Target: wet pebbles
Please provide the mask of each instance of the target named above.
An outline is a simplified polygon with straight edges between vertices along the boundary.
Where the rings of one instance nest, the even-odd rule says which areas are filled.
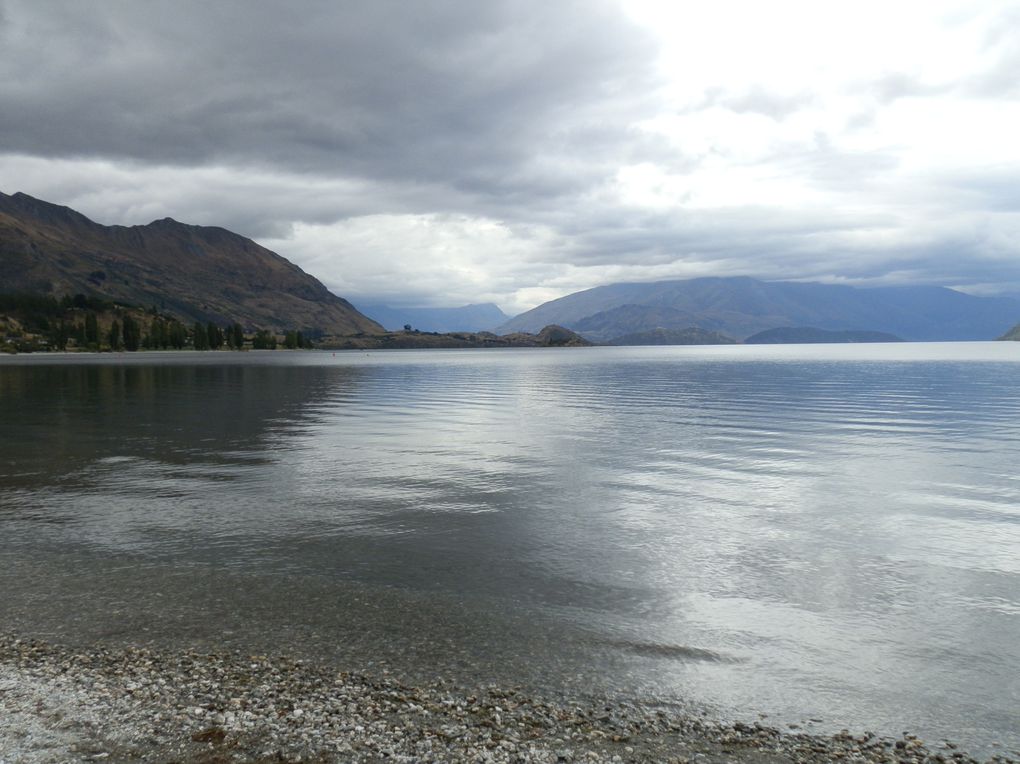
[[[434,762],[724,762],[973,762],[949,743],[926,743],[910,735],[895,740],[845,732],[829,737],[776,729],[760,724],[722,724],[703,717],[590,699],[569,702],[544,700],[509,688],[492,687],[471,691],[442,682],[411,688],[389,677],[354,674],[283,657],[103,648],[83,651],[0,635],[0,764],[82,761],[109,762],[255,762],[271,761]]]

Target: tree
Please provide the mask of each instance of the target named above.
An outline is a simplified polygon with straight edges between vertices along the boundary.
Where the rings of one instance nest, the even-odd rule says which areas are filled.
[[[195,350],[209,350],[209,337],[205,326],[200,322],[196,322],[193,327],[192,335],[193,337],[193,346]]]
[[[215,324],[209,321],[207,328],[208,341],[210,349],[217,350],[224,344],[224,335],[221,329]]]
[[[296,349],[299,347],[298,340],[298,332],[291,330],[286,332],[285,336],[284,345],[287,349]]]
[[[94,312],[89,311],[86,315],[85,322],[85,340],[87,344],[94,345],[98,345],[100,339],[99,334],[98,322]]]
[[[186,342],[186,329],[178,320],[172,319],[167,327],[167,344],[171,347],[177,349],[184,349]]]
[[[254,349],[275,349],[277,345],[277,337],[265,329],[260,329],[255,334],[253,338],[252,345]]]
[[[133,352],[138,350],[140,345],[141,333],[140,326],[131,316],[126,314],[123,318],[123,338],[124,346],[127,351]]]
[[[158,317],[154,317],[150,323],[147,347],[154,349],[163,349],[167,347],[169,343],[167,332],[167,325],[165,321]]]
[[[233,337],[233,347],[238,350],[243,349],[245,340],[243,328],[239,323],[235,322],[231,328],[230,332]]]
[[[115,318],[111,324],[111,325],[108,335],[108,342],[111,349],[115,351],[120,350],[122,346],[121,337],[121,325]]]
[[[49,339],[51,347],[60,350],[65,350],[69,339],[71,335],[71,330],[62,318],[61,320],[52,324]]]

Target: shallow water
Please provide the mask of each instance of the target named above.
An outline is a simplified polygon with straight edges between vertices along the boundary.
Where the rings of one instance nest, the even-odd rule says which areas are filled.
[[[767,713],[773,722],[948,736],[988,753],[1020,747],[1020,343],[543,350],[157,354],[122,356],[24,356],[0,359],[0,605],[10,628],[66,639],[230,646],[306,653],[407,674],[528,684],[556,691],[599,691],[669,702],[687,698],[731,717]]]

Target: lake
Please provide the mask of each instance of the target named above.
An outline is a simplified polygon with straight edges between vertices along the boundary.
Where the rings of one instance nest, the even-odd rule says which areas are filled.
[[[592,693],[707,709],[711,714],[825,731],[841,729],[953,738],[978,753],[1020,750],[1020,349],[1017,343],[687,347],[355,352],[166,353],[0,357],[0,629],[73,643],[147,644],[289,653],[409,678],[447,677],[459,683],[508,683],[566,696]]]

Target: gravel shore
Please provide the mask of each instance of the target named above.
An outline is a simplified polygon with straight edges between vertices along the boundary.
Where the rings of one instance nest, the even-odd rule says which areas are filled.
[[[724,723],[673,711],[588,699],[569,702],[544,700],[507,687],[471,691],[441,682],[411,688],[387,676],[359,675],[284,657],[104,648],[73,650],[49,643],[0,635],[0,764],[67,762],[561,762],[750,762],[973,762],[948,742],[925,743],[908,734],[896,740],[846,732],[827,737],[774,729],[762,724]],[[1010,762],[1009,758],[995,757],[989,761]]]

